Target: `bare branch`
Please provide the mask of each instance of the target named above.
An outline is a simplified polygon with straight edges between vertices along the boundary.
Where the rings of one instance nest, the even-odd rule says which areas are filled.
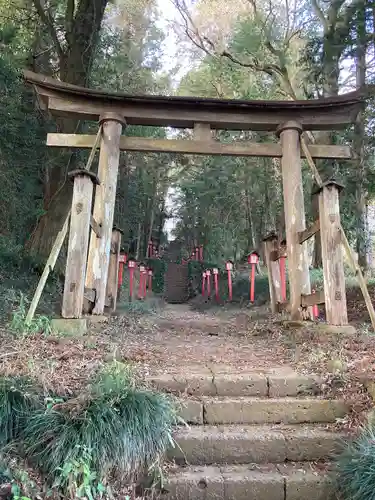
[[[285,34],[284,41],[284,44],[287,39],[290,39],[290,34],[289,36],[290,30],[290,11],[289,0],[285,0],[286,15],[286,19],[287,23]]]
[[[69,45],[71,42],[71,36],[73,29],[74,14],[75,8],[75,0],[67,0],[67,2],[65,14],[65,28],[66,32],[65,37]]]
[[[49,32],[59,57],[62,58],[64,57],[64,51],[60,43],[54,23],[51,15],[49,11],[44,4],[44,0],[33,0],[33,3],[38,14],[41,20],[45,25]]]
[[[320,21],[323,27],[325,33],[328,32],[329,28],[328,22],[324,14],[319,5],[317,0],[311,0],[311,3],[314,11],[316,15]]]

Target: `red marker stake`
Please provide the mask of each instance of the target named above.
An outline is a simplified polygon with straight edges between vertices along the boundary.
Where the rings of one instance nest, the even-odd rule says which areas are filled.
[[[214,269],[213,270],[214,279],[215,295],[216,301],[219,302],[219,295],[218,278],[218,269],[216,268]]]
[[[207,281],[207,294],[209,298],[211,295],[211,271],[209,270],[206,271]]]
[[[135,267],[130,266],[131,263],[129,261],[129,272],[130,276],[129,283],[129,301],[132,301],[133,297],[134,276],[134,273]],[[135,264],[134,262],[131,264]]]
[[[252,263],[251,266],[251,282],[250,297],[250,301],[253,303],[255,299],[255,263]]]
[[[139,279],[139,285],[138,294],[138,298],[141,299],[143,298],[143,272],[140,272]]]
[[[281,288],[281,296],[283,301],[285,302],[286,300],[286,258],[287,257],[283,256],[279,259],[280,272]]]
[[[143,294],[143,298],[146,298],[147,294],[147,272],[146,269],[143,273],[143,287],[144,285]]]
[[[313,319],[315,319],[319,317],[319,309],[317,304],[315,304],[312,308],[312,315]],[[314,294],[316,293],[315,289],[313,289],[312,292],[312,294]]]
[[[232,277],[231,272],[232,271],[228,270],[228,285],[229,297],[229,301],[232,301]]]
[[[205,296],[205,292],[206,278],[206,274],[207,273],[203,272],[202,277],[202,294],[203,298]]]
[[[123,281],[123,270],[124,264],[123,262],[119,262],[118,275],[118,288],[121,288]]]

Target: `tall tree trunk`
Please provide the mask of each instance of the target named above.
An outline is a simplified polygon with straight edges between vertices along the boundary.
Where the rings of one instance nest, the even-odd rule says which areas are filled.
[[[73,12],[67,9],[65,22],[66,30],[65,37],[67,41],[66,49],[60,44],[60,38],[49,12],[45,7],[44,3],[39,0],[33,0],[34,5],[43,24],[53,40],[60,64],[60,79],[68,83],[87,87],[89,79],[93,60],[99,36],[101,25],[108,0],[80,0],[75,11],[73,2]],[[39,222],[28,243],[28,247],[32,253],[46,257],[49,253],[58,232],[70,208],[72,195],[72,185],[67,179],[68,170],[74,168],[76,156],[72,154],[65,168],[55,162],[54,166],[48,168],[44,179],[46,198],[44,202],[46,213],[40,218]],[[78,131],[78,125],[74,120],[62,119],[57,121],[59,132],[70,133]]]
[[[354,130],[354,150],[356,154],[356,206],[356,232],[358,260],[360,266],[366,271],[368,262],[367,256],[368,246],[368,233],[366,225],[366,208],[367,200],[366,177],[366,165],[364,152],[365,132],[365,117],[362,110],[358,115]],[[366,82],[366,23],[365,0],[358,0],[357,38],[356,59],[356,84],[357,88],[363,88]]]

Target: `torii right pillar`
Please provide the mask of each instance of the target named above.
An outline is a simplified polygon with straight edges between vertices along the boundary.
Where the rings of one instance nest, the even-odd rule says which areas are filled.
[[[301,295],[311,295],[311,290],[307,247],[307,243],[300,244],[299,233],[306,229],[304,198],[302,178],[300,137],[302,132],[302,127],[298,122],[290,121],[281,125],[277,131],[281,139],[282,153],[281,166],[282,172],[285,222],[287,249],[289,282],[290,296],[290,312],[292,320],[308,319],[312,311],[308,310],[304,316],[301,304]]]

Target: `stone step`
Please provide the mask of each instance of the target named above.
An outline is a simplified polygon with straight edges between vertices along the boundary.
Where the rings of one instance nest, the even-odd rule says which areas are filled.
[[[206,426],[192,427],[188,429],[181,428],[174,435],[176,446],[168,451],[168,458],[180,465],[188,464],[195,465],[226,464],[263,463],[280,463],[286,461],[303,461],[326,460],[339,451],[345,436],[325,429],[312,426],[291,426]]]
[[[208,396],[235,397],[239,396],[278,397],[296,396],[318,394],[320,385],[317,378],[310,376],[300,375],[290,369],[276,369],[266,373],[252,372],[231,373],[225,372],[220,372],[220,367],[214,367],[210,370],[202,368],[197,372],[191,372],[185,375],[179,374],[163,374],[151,377],[148,381],[159,390],[177,394],[184,394],[194,396]]]
[[[314,398],[263,398],[241,397],[235,398],[203,397],[198,400],[194,399],[181,400],[181,408],[180,413],[181,417],[186,423],[197,424],[261,424],[282,423],[286,424],[307,423],[333,423],[339,418],[343,418],[350,410],[349,406],[343,401]]]
[[[210,467],[191,467],[177,469],[168,476],[165,487],[167,500],[301,500],[305,499],[314,500],[331,500],[335,499],[333,484],[326,472],[315,468],[312,464],[297,464],[266,465],[256,467],[252,465],[242,466]]]

